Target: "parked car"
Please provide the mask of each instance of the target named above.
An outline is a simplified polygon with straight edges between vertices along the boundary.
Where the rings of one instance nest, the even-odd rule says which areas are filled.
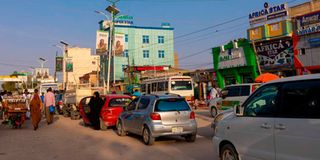
[[[119,115],[120,115],[123,110],[123,108],[127,106],[131,101],[131,97],[127,95],[121,95],[114,94],[110,95],[103,95],[101,96],[104,101],[105,101],[104,105],[101,110],[100,115],[100,127],[102,130],[106,129],[111,126],[115,126]],[[89,103],[92,96],[90,96],[81,99],[79,106],[80,113],[85,124],[86,125],[90,125],[90,121],[88,117],[90,110]]]
[[[235,106],[243,103],[249,95],[251,95],[260,85],[260,83],[245,83],[247,84],[243,84],[231,85],[227,86],[221,91],[222,95],[222,97],[214,98],[209,101],[209,111],[211,116],[214,117],[221,112],[229,109],[234,107]]]
[[[117,132],[119,136],[124,136],[128,132],[143,136],[143,142],[147,145],[152,145],[157,137],[164,136],[181,136],[185,138],[189,142],[193,142],[196,140],[197,128],[197,124],[195,118],[195,114],[187,102],[184,98],[177,95],[167,94],[169,95],[144,95],[132,101],[127,108],[119,117],[117,124]]]
[[[215,150],[222,160],[233,159],[237,160],[242,159],[279,159],[283,160],[304,159],[315,160],[320,158],[320,153],[318,149],[320,142],[320,74],[299,76],[280,79],[265,84],[257,89],[241,106],[237,106],[231,114],[224,114],[218,115],[215,119],[215,135],[213,139]]]

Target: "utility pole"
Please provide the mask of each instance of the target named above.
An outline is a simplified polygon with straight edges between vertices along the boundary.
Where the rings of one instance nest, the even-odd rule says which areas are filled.
[[[63,87],[65,91],[67,90],[68,82],[68,73],[66,71],[66,59],[68,56],[68,48],[69,44],[61,40],[60,43],[63,44],[63,78],[64,76],[63,81],[64,83],[63,84],[64,86]]]
[[[110,13],[111,13],[111,21],[109,28],[109,41],[108,56],[108,63],[107,84],[107,92],[111,91],[110,90],[110,75],[111,69],[110,70],[111,57],[111,53],[113,57],[113,83],[115,83],[115,64],[113,51],[114,35],[115,25],[114,23],[115,17],[120,11],[116,8],[115,4],[121,0],[114,0],[116,1],[107,0],[113,4],[109,6],[105,9]]]
[[[260,76],[261,72],[262,74],[260,65],[257,52],[255,42],[255,40],[253,40],[251,41],[253,46],[254,52],[256,59],[256,61],[258,69],[259,74]]]

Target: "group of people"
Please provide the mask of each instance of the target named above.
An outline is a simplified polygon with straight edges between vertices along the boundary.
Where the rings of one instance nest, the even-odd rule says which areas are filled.
[[[26,107],[28,111],[26,113],[26,118],[31,120],[34,130],[37,130],[42,116],[42,112],[44,112],[46,119],[48,125],[52,123],[53,123],[54,116],[54,112],[51,111],[50,108],[51,107],[55,108],[56,103],[55,100],[55,96],[53,92],[52,88],[47,88],[47,93],[40,96],[39,91],[38,89],[35,89],[33,95],[31,95],[26,89],[22,96],[26,101]],[[5,91],[1,93],[0,99],[1,105],[5,97],[9,97],[11,96],[9,92]]]

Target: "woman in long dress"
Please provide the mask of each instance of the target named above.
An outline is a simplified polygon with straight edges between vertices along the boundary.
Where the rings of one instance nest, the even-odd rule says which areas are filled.
[[[100,96],[101,95],[97,92],[96,91],[93,95],[93,96],[90,100],[89,105],[90,109],[89,118],[92,125],[95,130],[100,130],[100,111],[104,103],[104,102]]]
[[[41,119],[42,102],[41,101],[40,96],[37,89],[35,89],[34,92],[34,94],[31,100],[30,104],[31,112],[31,116],[32,124],[34,128],[34,130],[37,130],[38,129],[38,125]]]

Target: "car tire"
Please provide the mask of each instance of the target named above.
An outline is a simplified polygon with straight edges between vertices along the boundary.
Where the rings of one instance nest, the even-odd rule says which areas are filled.
[[[230,144],[224,144],[226,145],[222,146],[220,155],[221,159],[222,160],[227,160],[231,159],[235,160],[239,160],[238,154],[237,153],[234,147]]]
[[[142,134],[142,138],[144,143],[147,145],[153,145],[153,144],[155,140],[154,136],[153,138],[151,132],[148,127],[144,127]]]
[[[126,134],[126,132],[124,130],[123,125],[121,121],[118,121],[116,126],[117,130],[117,134],[120,136],[125,136]]]
[[[100,129],[103,130],[107,130],[107,127],[101,117],[100,119],[99,117],[100,121]]]
[[[185,140],[188,142],[195,142],[196,138],[196,134],[191,134],[186,136],[185,135]]]
[[[210,113],[213,118],[217,115],[217,109],[215,107],[211,107]]]

